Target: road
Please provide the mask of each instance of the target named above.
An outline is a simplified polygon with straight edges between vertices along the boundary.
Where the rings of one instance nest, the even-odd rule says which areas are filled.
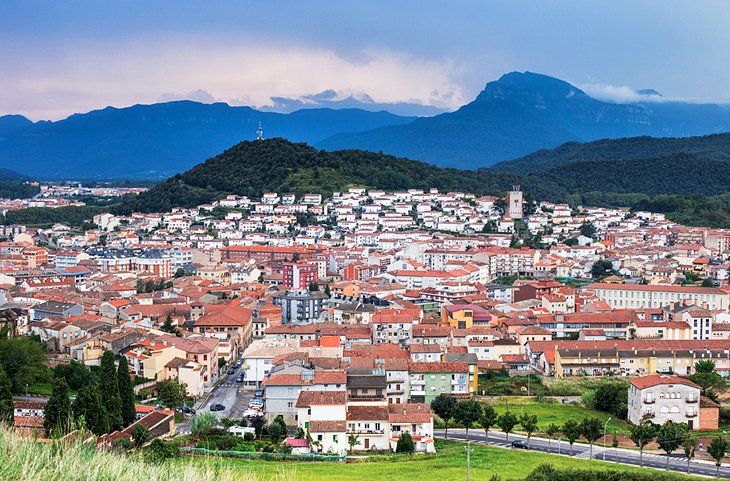
[[[224,374],[222,379],[215,387],[204,403],[196,409],[200,412],[209,411],[212,404],[222,404],[226,409],[212,412],[220,419],[225,418],[240,419],[248,407],[248,403],[254,396],[255,390],[243,390],[243,383],[238,383],[234,380],[241,372],[241,368],[237,368],[233,374]],[[186,417],[185,422],[176,426],[176,433],[183,434],[189,431],[189,418]]]
[[[623,449],[614,449],[609,446],[604,452],[601,438],[600,446],[598,442],[593,447],[593,459],[602,460],[610,461],[628,465],[640,466],[640,455],[638,451]],[[530,450],[545,452],[569,456],[569,445],[566,441],[559,442],[555,440],[549,443],[548,439],[532,437],[530,441]],[[691,461],[690,470],[692,474],[715,477],[716,473],[716,466],[712,463],[705,461]],[[507,448],[513,440],[526,440],[525,436],[513,434],[509,435],[509,443],[506,442],[504,433],[498,432],[490,432],[488,441],[490,445]],[[665,470],[667,461],[666,456],[653,453],[645,453],[643,457],[643,466]],[[683,454],[678,451],[670,455],[669,470],[687,474],[687,461]],[[572,457],[582,459],[589,459],[590,445],[574,443]],[[469,440],[485,445],[485,435],[482,429],[472,429],[469,433]],[[449,429],[448,436],[449,440],[466,441],[465,429]],[[730,467],[725,466],[720,468],[720,476],[724,478],[730,478]],[[444,430],[436,429],[434,433],[436,437],[444,438]],[[608,441],[611,442],[610,435]]]

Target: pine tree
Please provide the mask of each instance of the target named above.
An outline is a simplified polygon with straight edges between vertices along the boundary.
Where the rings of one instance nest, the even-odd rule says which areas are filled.
[[[119,361],[118,370],[118,385],[121,402],[121,412],[123,421],[125,426],[129,425],[134,422],[136,417],[135,402],[135,396],[128,368],[128,364],[126,359],[123,355]]]
[[[71,414],[71,405],[68,391],[68,387],[65,379],[59,378],[54,381],[52,393],[46,406],[44,412],[44,428],[48,437],[57,430],[64,435],[70,426]]]
[[[100,388],[102,402],[106,408],[108,419],[109,431],[112,432],[123,427],[122,404],[119,392],[118,377],[114,361],[114,355],[112,351],[108,350],[103,353],[101,361]]]
[[[14,420],[14,406],[12,396],[11,382],[0,364],[0,423],[6,423],[12,427]]]
[[[82,387],[73,405],[74,416],[78,419],[83,418],[86,428],[98,436],[109,432],[108,414],[102,401],[100,392],[95,383]]]

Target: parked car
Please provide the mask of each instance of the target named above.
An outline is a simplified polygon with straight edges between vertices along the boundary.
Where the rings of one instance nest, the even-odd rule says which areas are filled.
[[[234,368],[229,368],[228,370],[228,374],[230,375],[235,373],[236,371],[236,369]]]
[[[259,417],[263,416],[263,414],[260,410],[251,408],[249,408],[243,413],[243,417],[251,419],[249,418]]]
[[[194,408],[187,406],[184,405],[177,408],[178,411],[185,414],[189,414],[193,415],[197,412],[196,411]]]
[[[264,391],[260,389],[255,391],[255,398],[263,398],[264,394]]]
[[[237,376],[235,381],[239,383],[244,382],[244,377],[243,375],[239,375]]]
[[[248,405],[250,408],[261,409],[264,407],[264,400],[259,398],[256,398],[249,401]]]
[[[511,447],[513,448],[520,449],[529,449],[528,445],[525,441],[521,440],[516,440],[511,443]]]
[[[238,368],[239,367],[243,364],[242,358],[241,360],[240,358],[236,360],[235,364]]]
[[[215,403],[217,404],[211,404],[210,409],[210,411],[221,411],[225,410],[225,406],[221,405],[223,404],[219,404]]]

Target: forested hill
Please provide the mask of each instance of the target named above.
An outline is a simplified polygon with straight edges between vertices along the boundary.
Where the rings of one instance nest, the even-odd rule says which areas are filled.
[[[320,193],[326,196],[354,185],[390,190],[437,188],[442,191],[461,191],[479,195],[504,193],[515,183],[520,184],[525,192],[541,200],[582,202],[631,206],[633,202],[660,195],[723,194],[730,183],[730,161],[705,159],[687,154],[679,154],[655,158],[614,161],[575,162],[534,174],[519,174],[487,170],[473,171],[440,168],[430,164],[373,152],[350,150],[328,152],[315,149],[303,143],[292,143],[282,138],[260,141],[245,141],[181,174],[175,175],[142,195],[127,197],[119,208],[119,213],[167,211],[173,207],[190,207],[209,202],[231,193],[258,199],[264,192]]]
[[[528,173],[547,170],[560,165],[575,162],[613,160],[631,160],[662,157],[677,154],[692,154],[704,160],[715,160],[730,161],[730,133],[703,136],[676,138],[658,138],[645,136],[615,139],[605,139],[587,143],[569,142],[553,149],[543,149],[520,158],[495,164],[490,170],[505,172]]]

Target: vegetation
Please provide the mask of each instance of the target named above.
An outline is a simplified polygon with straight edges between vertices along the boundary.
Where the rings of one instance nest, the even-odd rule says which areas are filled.
[[[0,425],[2,424],[13,425],[14,417],[14,406],[12,396],[11,382],[1,365],[0,368]]]
[[[440,394],[431,403],[431,407],[434,413],[444,422],[445,432],[445,438],[448,439],[448,426],[450,422],[454,417],[456,403],[456,399],[451,396]]]
[[[121,403],[121,414],[124,425],[129,425],[133,423],[136,417],[135,404],[135,394],[133,388],[126,357],[122,356],[119,361],[117,374],[118,380],[118,387]]]
[[[216,426],[218,422],[217,417],[213,413],[209,412],[203,412],[201,413],[197,413],[192,417],[191,422],[191,433],[198,435],[207,433],[210,431]]]
[[[68,388],[65,379],[55,379],[53,392],[46,405],[44,411],[44,421],[43,425],[47,436],[54,434],[63,435],[70,431],[72,416],[71,405],[69,397]]]
[[[507,411],[497,418],[497,425],[505,434],[505,438],[508,442],[510,432],[519,424],[519,420],[516,415],[508,411]]]
[[[730,449],[730,443],[721,436],[713,439],[713,441],[708,445],[707,450],[708,454],[714,459],[717,467],[717,477],[719,477],[719,470],[723,459],[726,455]]]
[[[36,185],[33,185],[28,183],[20,182],[0,181],[0,198],[21,199],[30,198],[36,195],[40,192],[40,188]]]
[[[186,397],[186,387],[174,379],[157,382],[158,399],[167,408],[173,409],[183,404]]]
[[[50,379],[49,371],[46,365],[45,345],[38,336],[9,336],[7,327],[3,327],[0,331],[0,364],[7,376],[11,384],[12,393],[25,393],[26,386],[46,381]]]
[[[469,400],[458,401],[455,406],[453,415],[456,422],[466,429],[466,439],[469,439],[469,429],[477,423],[483,411],[481,403],[474,399],[467,399]]]
[[[114,363],[114,355],[112,351],[108,350],[103,353],[101,361],[100,390],[102,400],[102,404],[106,407],[108,420],[109,433],[124,427],[124,420],[122,414],[122,403],[119,391],[118,377],[117,370]]]
[[[407,431],[403,431],[397,442],[396,449],[396,453],[413,453],[415,449],[411,434]]]
[[[640,466],[643,466],[643,450],[654,438],[656,434],[656,427],[650,422],[642,422],[642,423],[632,426],[630,434],[630,438],[640,450]]]
[[[105,406],[102,401],[102,397],[96,384],[91,384],[81,388],[73,405],[73,411],[75,416],[79,419],[83,419],[86,428],[96,435],[100,435],[109,432],[109,417]]]

